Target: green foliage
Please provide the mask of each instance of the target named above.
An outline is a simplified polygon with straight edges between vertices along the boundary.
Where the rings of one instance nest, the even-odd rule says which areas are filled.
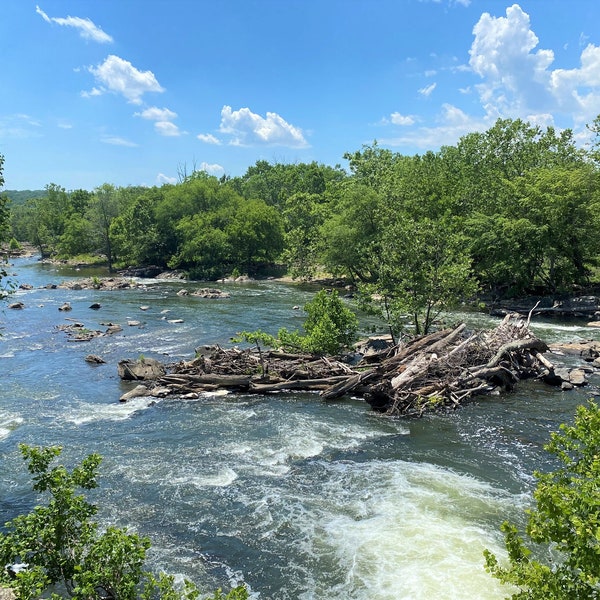
[[[303,327],[307,334],[304,343],[305,349],[317,354],[335,354],[348,347],[355,341],[358,327],[358,320],[356,316],[344,303],[339,297],[338,292],[334,290],[330,292],[326,290],[320,290],[313,299],[305,305],[304,309],[308,316]]]
[[[235,343],[245,342],[258,345],[257,347],[263,346],[266,347],[278,347],[278,340],[273,336],[260,330],[252,331],[254,332],[242,331],[230,340]]]
[[[35,244],[42,255],[72,256],[84,252],[106,255],[109,267],[152,264],[185,270],[194,279],[217,279],[234,271],[262,275],[283,263],[293,278],[309,279],[323,271],[348,278],[361,286],[365,296],[383,297],[383,313],[398,324],[407,313],[419,330],[427,330],[431,320],[427,317],[469,295],[475,280],[480,290],[495,297],[569,292],[598,282],[600,258],[600,181],[598,177],[600,117],[589,128],[597,137],[587,153],[577,148],[572,131],[537,126],[517,119],[499,119],[487,131],[465,134],[456,145],[408,157],[373,144],[345,154],[350,172],[316,163],[281,164],[258,160],[242,177],[218,179],[202,171],[182,172],[179,184],[152,188],[101,186],[89,193],[82,189],[69,192],[51,183],[41,195],[13,207],[7,221],[6,195],[0,195],[0,225],[9,224],[13,231],[0,227],[0,234]],[[435,277],[436,285],[425,285],[427,277]],[[445,281],[450,288],[447,294],[439,291]]]
[[[349,347],[355,340],[358,327],[358,320],[355,314],[346,307],[336,291],[320,290],[313,299],[304,306],[307,318],[303,326],[305,334],[295,331],[291,332],[284,328],[279,329],[277,336],[273,336],[260,330],[249,332],[245,331],[238,333],[236,337],[232,338],[233,342],[246,342],[255,344],[259,350],[261,346],[319,354],[336,354]]]
[[[379,262],[376,275],[371,282],[364,282],[359,285],[363,307],[378,310],[395,331],[401,331],[409,318],[416,334],[427,334],[441,313],[457,305],[461,300],[470,298],[476,291],[477,285],[472,275],[469,257],[466,250],[466,239],[445,219],[434,220],[423,218],[417,222],[406,218],[399,220],[382,234]]]
[[[316,354],[327,354],[334,355],[349,347],[355,340],[358,327],[358,320],[355,314],[346,307],[336,291],[322,290],[315,295],[314,299],[306,304],[304,309],[307,314],[307,318],[304,324],[304,335],[297,331],[290,332],[285,328],[280,328],[276,337],[259,330],[252,332],[242,332],[231,340],[235,342],[244,341],[256,344],[260,351],[260,345]]]
[[[514,524],[504,523],[502,529],[508,554],[508,566],[502,566],[496,556],[486,550],[486,569],[501,581],[517,587],[519,591],[510,596],[514,600],[522,599],[543,600],[589,599],[600,597],[600,408],[590,400],[587,406],[579,406],[573,425],[562,425],[559,432],[553,433],[546,449],[556,457],[560,465],[556,470],[546,473],[535,472],[537,484],[534,494],[535,506],[527,512],[526,538],[535,546],[530,549]]]
[[[36,506],[30,513],[16,517],[5,525],[5,531],[0,534],[0,565],[24,564],[25,568],[19,571],[13,580],[7,569],[0,570],[0,583],[10,586],[15,592],[19,600],[32,600],[40,597],[49,588],[66,591],[75,600],[90,600],[104,598],[124,600],[144,599],[193,600],[199,598],[199,591],[193,583],[186,581],[182,590],[176,587],[173,577],[162,574],[157,576],[143,569],[146,553],[150,546],[150,540],[135,533],[111,526],[102,532],[93,518],[98,509],[78,490],[92,490],[98,486],[97,478],[101,457],[92,453],[70,471],[61,464],[53,466],[53,462],[61,455],[61,447],[37,448],[21,444],[20,449],[33,479],[33,489],[48,498],[47,504]],[[245,588],[238,588],[228,600],[245,600],[248,596]],[[55,591],[51,598],[62,598]]]

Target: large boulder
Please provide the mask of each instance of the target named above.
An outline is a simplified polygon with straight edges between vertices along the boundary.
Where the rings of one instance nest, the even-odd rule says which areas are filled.
[[[127,359],[119,361],[118,366],[118,374],[121,379],[126,380],[155,380],[165,375],[166,371],[164,367],[158,360],[150,358],[141,358],[137,360]]]

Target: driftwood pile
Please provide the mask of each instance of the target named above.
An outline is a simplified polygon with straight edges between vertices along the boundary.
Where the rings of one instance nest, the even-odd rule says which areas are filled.
[[[255,349],[208,347],[197,351],[196,359],[169,365],[166,370],[159,368],[154,379],[148,382],[147,361],[143,366],[146,374],[137,376],[132,364],[120,369],[122,378],[145,381],[135,389],[122,397],[123,402],[134,395],[199,397],[204,393],[223,389],[241,393],[264,394],[291,390],[318,391],[324,401],[349,396],[364,398],[375,410],[392,415],[419,416],[426,412],[457,407],[477,395],[510,391],[520,379],[539,378],[555,385],[572,386],[585,384],[585,377],[578,379],[569,370],[556,368],[543,354],[549,347],[529,330],[529,321],[515,314],[507,316],[498,327],[489,331],[468,332],[464,324],[396,345],[390,345],[382,351],[363,355],[353,364],[330,358]]]

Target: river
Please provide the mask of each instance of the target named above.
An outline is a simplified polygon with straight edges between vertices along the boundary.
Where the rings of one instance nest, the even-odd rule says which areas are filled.
[[[563,392],[537,383],[522,383],[515,394],[481,399],[449,415],[433,415],[417,420],[394,420],[372,413],[364,402],[354,399],[323,403],[316,394],[296,393],[262,396],[208,395],[198,400],[151,400],[143,397],[122,405],[117,398],[131,387],[117,378],[117,362],[124,358],[153,357],[165,362],[190,358],[199,344],[227,344],[238,331],[259,329],[275,334],[279,327],[301,328],[303,312],[293,309],[311,299],[314,289],[274,282],[222,285],[232,296],[224,301],[176,295],[178,289],[200,287],[180,282],[150,281],[145,289],[114,291],[47,289],[42,286],[91,273],[39,263],[34,259],[17,259],[12,267],[18,282],[33,284],[33,290],[18,290],[9,301],[23,301],[24,310],[1,309],[0,466],[0,521],[30,509],[35,499],[17,444],[62,445],[64,462],[71,464],[93,451],[103,455],[99,489],[94,494],[102,523],[129,527],[152,538],[151,567],[191,578],[205,590],[244,581],[260,600],[498,599],[508,594],[482,567],[485,547],[502,554],[501,522],[507,518],[521,523],[534,483],[532,471],[550,466],[543,446],[561,422],[571,421],[577,404],[586,400],[586,391]],[[546,341],[600,338],[600,331],[573,323],[539,323],[534,328]],[[71,322],[64,319],[80,320],[88,329],[104,329],[107,322],[123,324],[123,332],[82,343],[71,342],[57,326]],[[494,320],[484,315],[459,315],[480,326],[493,326]],[[87,354],[101,355],[107,364],[92,365],[83,361]],[[71,313],[57,311],[66,300],[73,306]],[[127,320],[140,320],[141,326],[127,326]],[[89,309],[93,301],[102,304],[99,311]]]

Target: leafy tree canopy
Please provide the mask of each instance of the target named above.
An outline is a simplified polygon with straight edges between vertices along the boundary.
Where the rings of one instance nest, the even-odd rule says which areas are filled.
[[[547,473],[536,472],[537,485],[533,495],[535,504],[527,513],[527,524],[524,537],[520,534],[516,525],[507,522],[502,525],[508,557],[508,565],[504,564],[489,551],[485,551],[486,569],[502,582],[515,586],[519,590],[510,596],[514,600],[542,600],[593,599],[600,596],[600,408],[592,401],[578,408],[573,425],[561,425],[560,431],[552,434],[549,444],[545,447],[558,461],[558,468]]]

